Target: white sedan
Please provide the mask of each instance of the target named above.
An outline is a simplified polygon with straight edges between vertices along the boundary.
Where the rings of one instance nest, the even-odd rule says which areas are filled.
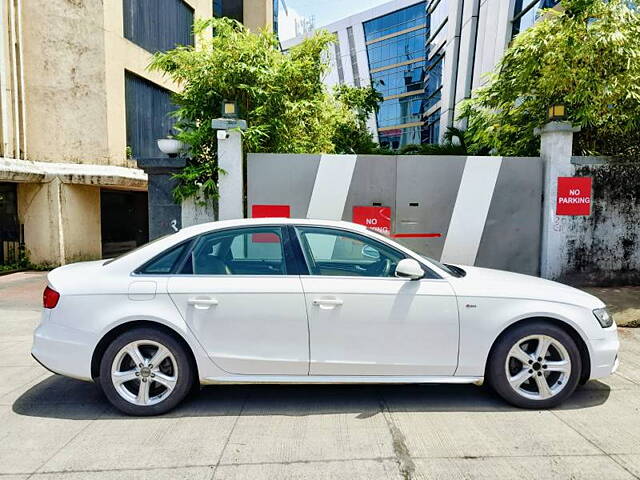
[[[203,383],[482,383],[486,380],[505,401],[524,408],[549,408],[566,399],[581,382],[610,375],[617,369],[619,344],[615,324],[600,300],[579,290],[539,278],[475,267],[446,265],[421,256],[379,234],[352,223],[289,219],[248,219],[196,225],[153,242],[113,260],[76,263],[52,270],[44,294],[42,319],[34,334],[33,357],[52,372],[98,383],[111,403],[126,414],[149,415],[164,413],[180,403],[191,389]]]

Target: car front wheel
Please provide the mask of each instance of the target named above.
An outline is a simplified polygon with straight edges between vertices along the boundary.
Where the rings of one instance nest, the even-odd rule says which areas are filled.
[[[579,382],[582,367],[580,353],[574,340],[565,330],[551,323],[541,321],[520,325],[502,335],[492,352],[487,371],[489,383],[497,393],[509,403],[522,408],[544,409],[558,405],[574,392]]]
[[[139,416],[156,415],[167,412],[179,404],[190,390],[193,380],[193,371],[184,347],[174,338],[166,333],[152,328],[136,328],[117,337],[107,348],[101,360],[99,381],[103,391],[110,402],[118,409],[126,414]]]

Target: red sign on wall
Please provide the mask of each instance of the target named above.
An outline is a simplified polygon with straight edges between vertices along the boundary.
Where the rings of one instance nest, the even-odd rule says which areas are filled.
[[[363,225],[373,230],[388,236],[391,232],[391,207],[373,206],[354,206],[353,209],[352,222]]]
[[[591,211],[592,178],[588,177],[558,177],[556,215],[570,215],[575,216],[590,215]]]
[[[251,214],[252,218],[269,218],[273,217],[275,218],[279,217],[290,218],[290,205],[253,205]]]
[[[252,218],[290,218],[290,205],[253,205],[251,213]],[[279,237],[274,233],[256,233],[252,235],[252,243],[279,243],[280,241]]]

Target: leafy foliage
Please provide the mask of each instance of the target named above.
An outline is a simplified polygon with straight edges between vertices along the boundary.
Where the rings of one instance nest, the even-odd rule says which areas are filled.
[[[366,118],[377,109],[378,93],[372,88],[341,87],[332,95],[321,81],[329,67],[326,50],[336,37],[328,32],[320,31],[285,53],[281,51],[276,37],[270,32],[251,33],[242,24],[227,18],[214,18],[195,21],[196,47],[182,46],[170,51],[155,53],[149,69],[166,73],[181,86],[181,91],[174,96],[176,124],[174,137],[188,145],[190,161],[179,177],[180,183],[173,196],[180,201],[202,190],[206,199],[216,197],[219,172],[216,159],[217,143],[215,132],[211,127],[211,120],[220,116],[220,104],[225,99],[238,102],[240,118],[247,119],[248,128],[243,134],[244,151],[251,152],[292,153],[329,153],[360,152],[374,149],[375,145],[366,129]]]
[[[516,37],[491,77],[488,86],[478,89],[472,98],[463,105],[461,117],[468,120],[467,136],[470,153],[491,149],[502,155],[536,155],[540,146],[534,131],[546,123],[548,107],[555,104],[565,104],[569,121],[582,129],[575,137],[575,153],[620,155],[638,150],[640,115],[640,16],[627,0],[562,0],[560,10],[547,10],[540,21]]]
[[[339,114],[335,119],[335,131],[332,138],[336,153],[375,153],[379,148],[378,144],[373,141],[373,137],[367,127],[367,121],[371,114],[376,113],[383,98],[381,94],[373,88],[361,88],[344,85],[340,85],[334,88],[334,96],[338,103]]]

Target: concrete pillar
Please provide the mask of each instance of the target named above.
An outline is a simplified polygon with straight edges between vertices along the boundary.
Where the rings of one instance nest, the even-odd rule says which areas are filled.
[[[180,171],[186,164],[186,158],[148,158],[137,160],[138,166],[148,174],[148,198],[149,220],[149,241],[165,235],[176,232],[182,228],[182,207],[174,202],[172,192],[179,182],[172,176]]]
[[[74,262],[101,258],[100,187],[85,185],[65,184],[57,177],[45,183],[24,183],[18,185],[18,212],[20,221],[24,226],[24,240],[28,258],[33,264],[55,266]]]
[[[569,122],[550,122],[540,130],[541,142],[540,153],[544,167],[543,214],[541,252],[541,263],[540,270],[542,278],[555,279],[562,275],[563,267],[566,263],[566,249],[567,233],[561,224],[561,220],[556,214],[557,187],[558,177],[573,176],[573,168],[571,164],[573,135],[579,129],[573,128]]]
[[[227,130],[227,138],[218,140],[218,166],[225,173],[221,173],[219,177],[218,187],[219,193],[219,219],[222,220],[244,218],[244,212],[243,203],[244,199],[243,190],[244,186],[243,171],[243,165],[242,142],[241,132],[236,130]]]

